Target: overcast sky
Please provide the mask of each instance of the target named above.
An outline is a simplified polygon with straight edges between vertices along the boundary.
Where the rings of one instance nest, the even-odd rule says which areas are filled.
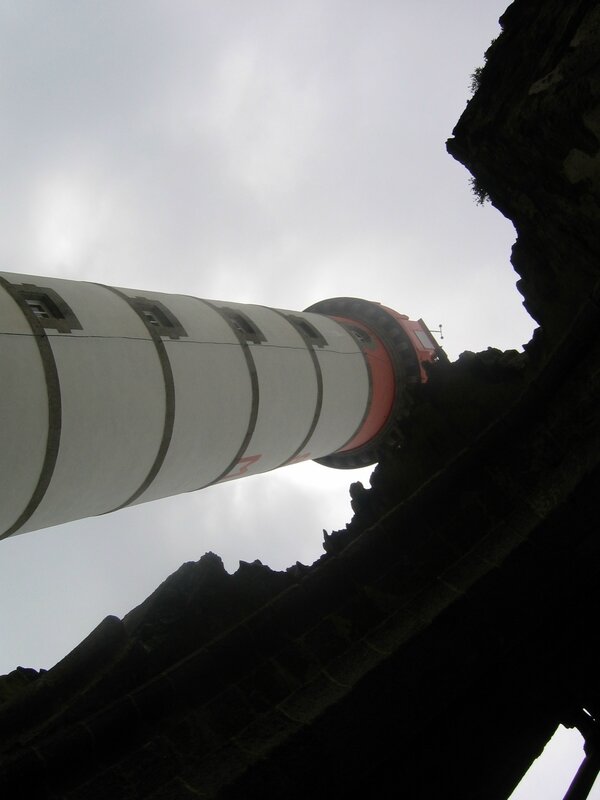
[[[279,1],[123,0],[0,0],[0,269],[298,309],[330,296],[350,295],[381,301],[436,328],[442,322],[449,356],[490,346],[520,349],[535,325],[523,310],[509,259],[514,226],[490,206],[477,206],[468,186],[468,173],[445,152],[445,143],[468,100],[470,77],[499,28],[504,0],[299,0]],[[211,550],[221,555],[228,571],[257,558],[279,570],[298,560],[308,564],[321,554],[322,531],[344,527],[351,515],[347,485],[354,479],[368,483],[369,469],[355,474],[306,464],[0,542],[0,674],[19,665],[50,668],[108,614],[125,615],[175,569]]]

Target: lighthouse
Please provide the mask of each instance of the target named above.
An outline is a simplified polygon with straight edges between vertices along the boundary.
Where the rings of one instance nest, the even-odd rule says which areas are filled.
[[[414,321],[380,304],[356,298],[334,298],[319,302],[302,312],[46,277],[0,273],[0,538],[56,525],[311,459],[327,466],[351,469],[376,462],[404,408],[407,385],[426,380],[425,363],[437,360],[439,348],[422,320]]]

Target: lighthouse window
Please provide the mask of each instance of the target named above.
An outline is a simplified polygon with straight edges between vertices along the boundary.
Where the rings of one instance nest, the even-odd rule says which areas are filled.
[[[60,333],[69,333],[75,329],[81,330],[82,326],[70,307],[56,291],[46,287],[39,287],[32,284],[25,284],[14,286],[21,299],[25,312],[34,317],[43,328],[56,330]]]
[[[435,349],[433,344],[429,337],[421,330],[415,328],[414,333],[417,338],[422,346],[427,349],[431,349],[431,350]]]
[[[265,342],[266,338],[258,326],[244,313],[236,309],[225,307],[221,307],[221,311],[240,338],[248,342],[259,344]]]
[[[232,315],[230,318],[233,324],[237,330],[245,335],[252,335],[256,333],[254,326],[250,323],[248,319],[238,314],[236,315]]]
[[[173,328],[173,322],[166,317],[156,305],[151,308],[142,310],[142,314],[148,322],[156,327],[162,327]]]
[[[361,345],[370,346],[373,344],[373,340],[365,330],[356,326],[349,326],[350,331],[354,337]]]
[[[131,304],[144,321],[148,329],[159,336],[168,337],[175,340],[188,335],[186,331],[177,318],[162,302],[140,296],[131,299]]]
[[[308,344],[318,347],[323,347],[327,345],[327,341],[321,332],[305,318],[298,316],[288,314],[285,315],[288,320],[298,331],[302,336],[305,341]]]
[[[27,299],[26,301],[29,307],[35,316],[41,319],[50,319],[51,317],[62,318],[60,312],[56,309],[52,312],[49,307],[49,303],[39,300]]]

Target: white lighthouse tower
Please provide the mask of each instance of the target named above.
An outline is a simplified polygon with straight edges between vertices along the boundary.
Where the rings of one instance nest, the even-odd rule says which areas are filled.
[[[377,303],[351,298],[328,299],[300,312],[113,287],[69,280],[0,273],[0,538],[114,510],[309,459],[335,467],[355,467],[374,463],[402,408],[405,385],[426,379],[422,363],[436,359],[439,349],[422,321],[415,322]]]

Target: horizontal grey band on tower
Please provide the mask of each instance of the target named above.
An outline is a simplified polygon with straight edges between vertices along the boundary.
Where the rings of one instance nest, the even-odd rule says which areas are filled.
[[[43,326],[18,290],[18,285],[12,284],[4,278],[0,276],[0,284],[17,304],[23,313],[31,329],[39,349],[44,372],[48,402],[48,434],[44,459],[40,475],[36,486],[27,505],[16,521],[5,531],[0,534],[0,539],[7,538],[20,529],[33,514],[40,504],[50,484],[57,460],[62,426],[62,404],[58,371],[50,343]]]
[[[311,438],[316,428],[321,414],[323,401],[323,379],[321,367],[314,349],[315,345],[307,333],[294,321],[295,315],[291,314],[289,315],[277,309],[270,309],[283,317],[303,339],[312,362],[315,372],[317,387],[317,397],[312,420],[307,433],[303,440],[293,453],[276,467],[284,466],[289,463],[301,453]]]
[[[128,499],[116,507],[105,513],[121,509],[135,502],[153,482],[163,464],[172,438],[175,415],[175,392],[173,372],[165,346],[158,331],[146,317],[135,298],[130,297],[118,289],[104,284],[96,284],[112,292],[126,302],[143,323],[147,330],[156,349],[163,376],[165,391],[165,414],[161,441],[154,461],[144,480]]]
[[[225,469],[215,478],[208,483],[189,491],[194,491],[217,483],[227,476],[244,455],[254,432],[258,417],[259,395],[259,386],[256,366],[247,340],[236,326],[231,316],[217,305],[207,300],[193,297],[191,298],[214,310],[227,324],[236,337],[243,353],[250,377],[252,398],[249,419],[247,429],[241,445],[236,454]]]
[[[365,349],[363,344],[359,341],[357,341],[351,330],[351,319],[346,325],[343,321],[332,316],[327,315],[329,319],[343,329],[345,333],[351,336],[356,343],[363,358],[367,373],[368,389],[367,401],[365,405],[365,410],[361,419],[355,430],[349,438],[340,446],[336,452],[343,451],[346,446],[351,442],[362,428],[369,414],[371,407],[373,392],[373,379],[371,367],[368,359],[365,355]]]

